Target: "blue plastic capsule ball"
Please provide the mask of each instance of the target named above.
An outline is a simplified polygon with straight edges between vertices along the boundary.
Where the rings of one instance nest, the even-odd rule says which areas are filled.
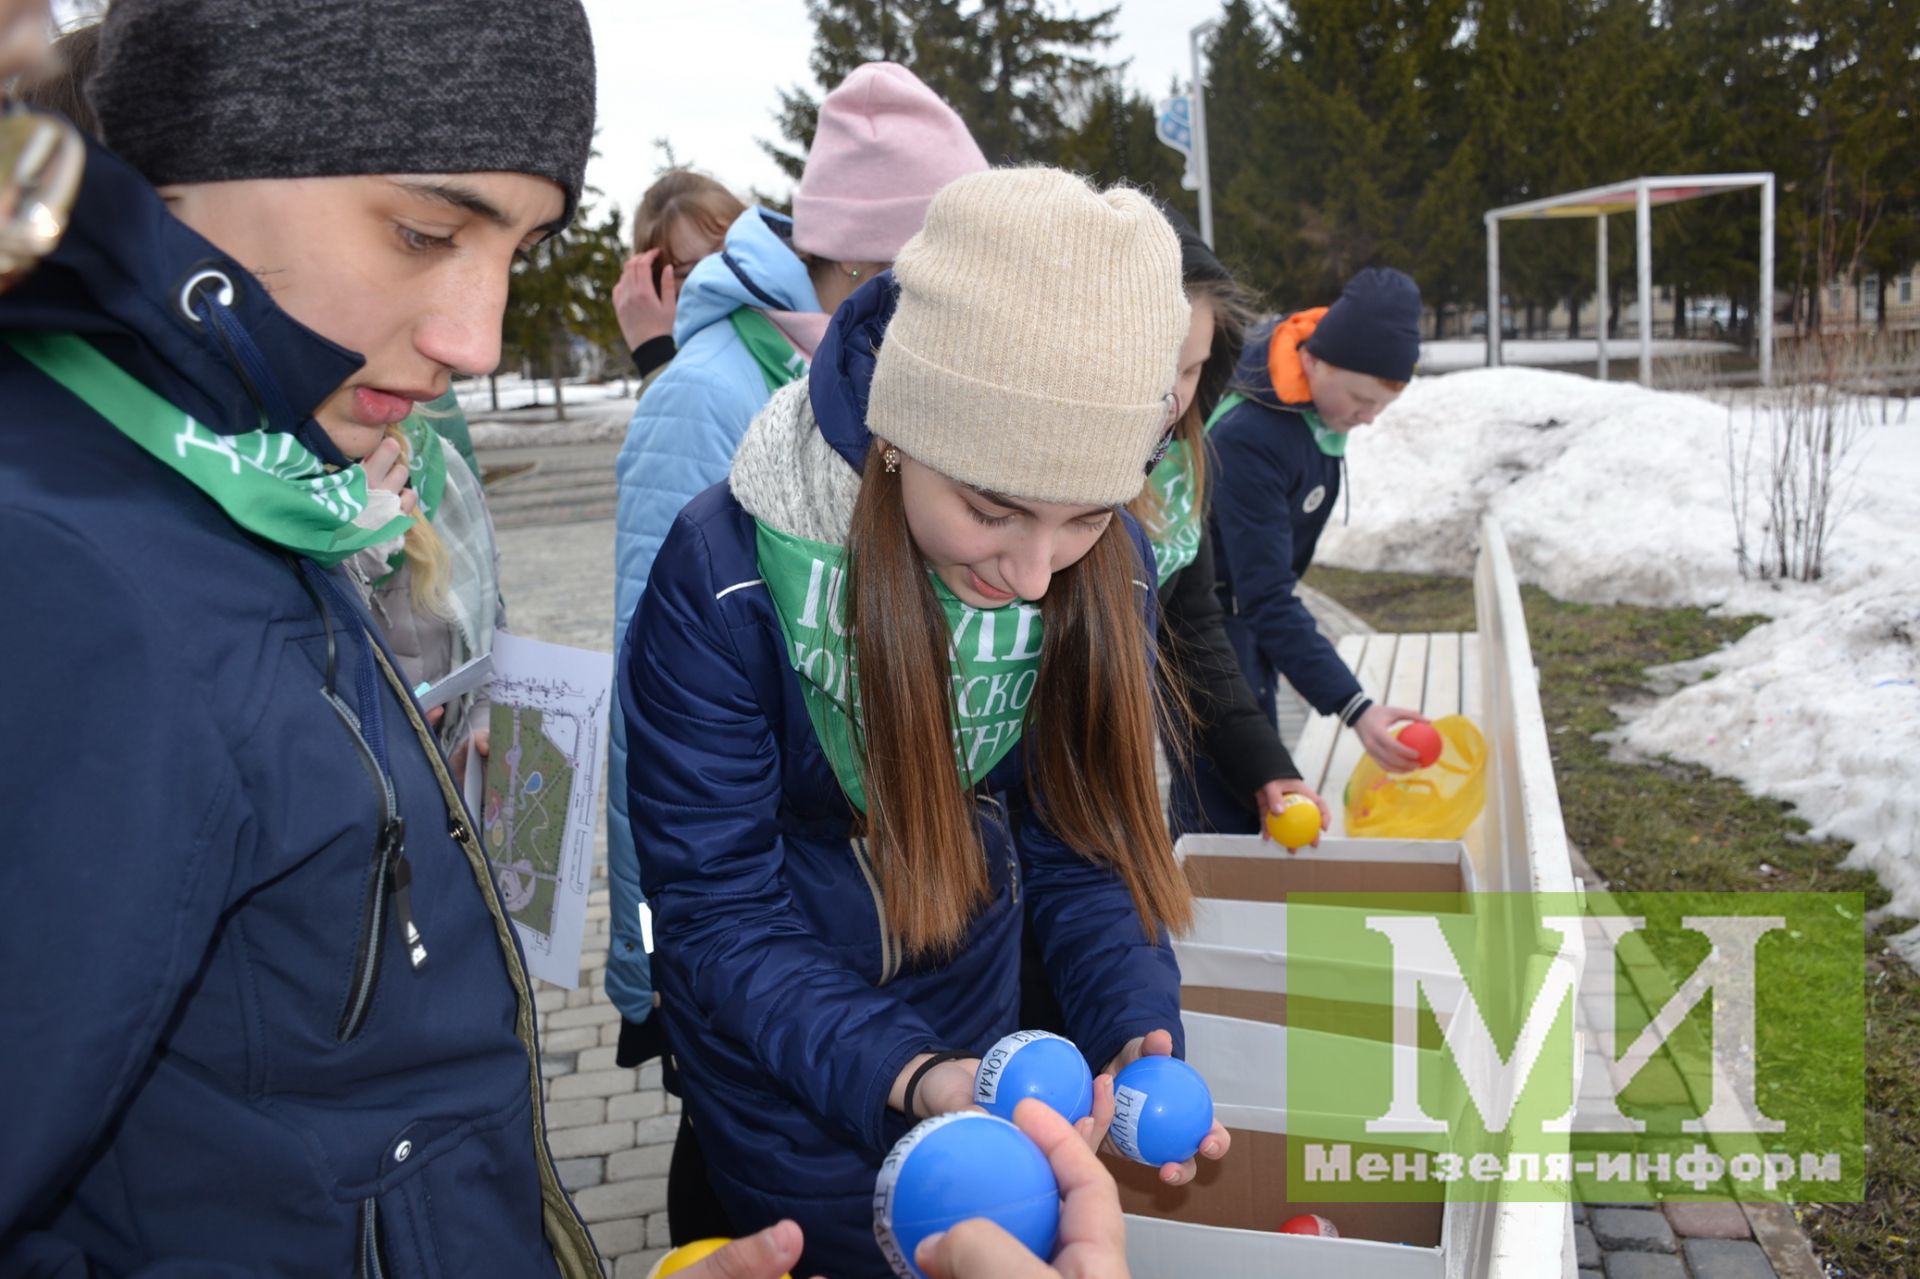
[[[1115,1117],[1109,1133],[1114,1144],[1128,1158],[1152,1166],[1183,1162],[1193,1157],[1212,1128],[1214,1113],[1210,1090],[1199,1073],[1184,1062],[1168,1056],[1145,1056],[1121,1070],[1115,1080]]]
[[[1029,1097],[1039,1100],[1073,1123],[1091,1113],[1093,1102],[1093,1077],[1079,1049],[1065,1038],[1043,1031],[1018,1031],[999,1040],[983,1058],[976,1077],[975,1102],[993,1114],[1010,1121],[1018,1101]]]
[[[1058,1186],[1048,1162],[1035,1143],[1011,1123],[997,1117],[970,1111],[946,1114],[924,1121],[899,1140],[882,1165],[874,1193],[874,1231],[884,1256],[900,1279],[926,1279],[912,1261],[921,1240],[966,1220],[985,1217],[1000,1225],[1043,1261],[1052,1258],[1061,1210]]]

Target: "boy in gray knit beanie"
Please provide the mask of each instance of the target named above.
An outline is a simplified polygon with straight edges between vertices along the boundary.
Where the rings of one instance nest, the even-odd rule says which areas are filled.
[[[457,3],[384,3],[367,0],[115,0],[104,22],[98,70],[87,89],[107,143],[157,185],[262,178],[509,171],[548,177],[566,192],[565,222],[579,203],[594,124],[595,68],[591,33],[579,0],[461,0]]]

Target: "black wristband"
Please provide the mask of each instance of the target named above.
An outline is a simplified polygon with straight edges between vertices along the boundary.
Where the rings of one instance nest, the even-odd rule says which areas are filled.
[[[671,333],[647,339],[630,353],[638,375],[644,378],[673,359],[678,350]]]
[[[914,1101],[917,1088],[925,1076],[934,1068],[947,1062],[965,1059],[973,1055],[965,1051],[948,1050],[935,1053],[919,1066],[909,1078],[903,1093],[903,1111],[910,1118],[919,1118],[914,1109]]]

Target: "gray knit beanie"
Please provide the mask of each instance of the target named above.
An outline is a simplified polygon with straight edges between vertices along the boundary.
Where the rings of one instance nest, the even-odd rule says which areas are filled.
[[[98,70],[87,86],[106,143],[156,184],[262,178],[504,171],[549,178],[565,189],[570,220],[580,199],[595,121],[595,68],[591,32],[580,0],[114,0],[104,21]]]
[[[1085,181],[1059,169],[1025,168],[975,173],[952,182],[931,201],[924,229],[905,245],[894,264],[900,299],[877,356],[869,397],[868,428],[917,460],[961,482],[1009,496],[1073,504],[1120,505],[1137,496],[1168,422],[1179,352],[1190,322],[1176,234],[1149,199],[1126,187],[1097,191]]]

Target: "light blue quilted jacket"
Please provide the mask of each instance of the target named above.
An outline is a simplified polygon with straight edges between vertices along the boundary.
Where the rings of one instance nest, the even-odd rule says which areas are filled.
[[[790,219],[756,207],[741,214],[729,228],[722,251],[703,260],[687,277],[675,315],[676,356],[640,398],[616,463],[618,490],[614,637],[616,653],[624,653],[626,632],[662,542],[682,508],[705,489],[725,480],[734,452],[750,421],[770,397],[765,378],[728,321],[740,307],[813,313],[821,309],[805,266],[789,246]],[[622,717],[615,715],[611,740],[608,842],[612,935],[605,987],[626,1020],[640,1023],[651,1013],[652,985],[642,937],[639,867],[626,809],[626,743]]]

